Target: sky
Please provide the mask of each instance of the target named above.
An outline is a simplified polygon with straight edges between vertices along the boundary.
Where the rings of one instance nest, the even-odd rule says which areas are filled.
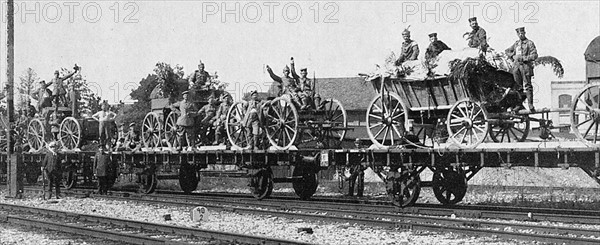
[[[593,38],[600,35],[600,1],[488,1],[424,1],[297,1],[293,2],[227,1],[17,1],[18,11],[15,15],[15,72],[17,81],[28,67],[33,68],[42,80],[50,80],[54,71],[61,67],[73,68],[74,63],[82,67],[81,73],[92,85],[92,89],[110,102],[127,101],[130,91],[135,88],[141,79],[152,73],[157,62],[183,65],[186,76],[194,71],[201,59],[210,73],[218,72],[220,81],[229,83],[228,89],[238,99],[245,92],[255,89],[266,91],[271,80],[263,67],[270,65],[276,73],[281,74],[282,69],[293,56],[298,67],[307,67],[311,77],[346,77],[373,71],[376,64],[381,64],[389,54],[400,50],[402,40],[401,31],[409,25],[412,37],[420,46],[422,57],[429,42],[427,34],[437,32],[438,38],[454,49],[467,47],[462,35],[469,30],[468,17],[477,16],[480,26],[486,30],[492,48],[503,50],[518,40],[514,29],[524,25],[529,39],[535,42],[540,56],[551,55],[561,60],[565,69],[564,80],[585,80],[585,64],[583,53]],[[558,80],[549,67],[535,69],[534,85],[538,105],[550,106],[550,82]],[[0,83],[6,83],[6,47],[2,44],[0,64],[2,71]],[[6,19],[2,18],[0,42],[6,43]],[[6,1],[2,0],[1,14],[6,16]]]

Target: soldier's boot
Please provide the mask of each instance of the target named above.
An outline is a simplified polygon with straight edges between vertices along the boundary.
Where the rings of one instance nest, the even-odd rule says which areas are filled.
[[[528,106],[528,108],[531,113],[535,113],[535,109],[533,105],[533,91],[531,90],[527,90],[525,93],[527,98]]]
[[[357,182],[357,197],[361,197],[363,196],[364,188],[364,171],[361,171],[361,172],[358,177]]]
[[[353,180],[349,180],[348,187],[348,193],[344,196],[353,196],[354,194],[355,181]]]
[[[253,135],[252,144],[252,149],[257,150],[259,149],[258,144],[259,146],[259,136],[257,135]]]

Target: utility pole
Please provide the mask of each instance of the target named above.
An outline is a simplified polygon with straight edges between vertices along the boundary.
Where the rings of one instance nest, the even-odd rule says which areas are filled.
[[[14,115],[14,0],[8,0],[7,5],[7,82],[6,86],[7,92],[8,119],[7,138],[7,149],[8,161],[7,168],[8,178],[7,182],[9,191],[7,197],[14,198],[22,198],[23,188],[20,161],[20,154],[15,154],[14,149],[15,144],[13,136],[15,120]]]

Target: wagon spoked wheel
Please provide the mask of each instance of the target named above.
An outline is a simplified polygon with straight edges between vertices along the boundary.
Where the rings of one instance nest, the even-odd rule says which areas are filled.
[[[250,183],[249,185],[251,189],[252,194],[255,198],[260,200],[270,196],[272,192],[273,188],[273,177],[271,171],[266,169],[264,169],[257,172],[257,173],[250,177]]]
[[[583,89],[574,99],[570,114],[571,116],[571,129],[579,140],[589,145],[593,145],[595,146],[600,144],[600,133],[599,129],[600,119],[600,85],[590,85]]]
[[[468,186],[467,183],[467,178],[461,168],[457,170],[445,168],[434,172],[432,180],[432,186],[434,194],[437,200],[441,203],[447,205],[452,205],[457,203],[461,201],[464,197],[467,191]]]
[[[489,133],[491,138],[494,142],[500,143],[511,142],[522,142],[526,140],[529,132],[530,123],[530,119],[528,115],[501,115],[499,118],[490,122],[490,129]]]
[[[272,146],[280,150],[285,150],[292,146],[296,141],[298,134],[298,112],[292,103],[280,97],[275,99],[268,104],[267,103],[264,121],[264,128],[266,129],[267,137]]]
[[[420,193],[421,187],[421,181],[418,173],[412,171],[408,171],[402,174],[396,173],[388,176],[386,183],[387,183],[387,192],[393,204],[400,207],[406,207],[414,204],[418,198]]]
[[[180,138],[178,134],[178,130],[176,122],[177,122],[178,116],[176,112],[172,111],[168,115],[166,119],[164,131],[164,137],[166,141],[169,148],[176,149],[180,147],[181,145]]]
[[[35,150],[33,151],[38,151],[42,149],[45,145],[45,128],[43,123],[38,119],[32,119],[29,124],[28,126],[27,133],[27,141],[31,149]]]
[[[184,193],[190,193],[197,189],[199,178],[198,173],[193,165],[191,165],[187,163],[183,163],[180,165],[179,174],[179,183],[180,187]]]
[[[252,137],[251,136],[243,124],[243,120],[245,116],[245,111],[241,102],[235,102],[230,108],[227,114],[227,119],[225,123],[226,131],[228,139],[232,146],[236,147],[240,149],[248,149],[251,147],[248,142],[248,137]]]
[[[381,147],[390,146],[402,143],[402,138],[404,137],[406,129],[406,123],[408,120],[408,111],[406,105],[403,103],[398,95],[394,93],[390,93],[386,96],[385,92],[383,96],[378,96],[371,101],[367,110],[366,121],[367,132],[372,142],[376,145]]]
[[[154,192],[157,186],[157,178],[155,173],[149,173],[148,172],[140,174],[139,192],[145,194],[149,194]]]
[[[142,128],[142,141],[145,147],[150,148],[155,148],[160,146],[161,142],[161,133],[162,129],[161,122],[157,114],[153,112],[149,112],[144,118]]]
[[[77,178],[76,172],[73,170],[67,170],[69,171],[64,171],[62,174],[62,181],[63,187],[67,189],[71,189],[75,187],[76,186]]]
[[[310,198],[316,192],[318,185],[318,180],[317,173],[313,169],[306,167],[300,167],[298,166],[294,168],[293,175],[294,179],[292,181],[292,185],[295,192],[302,200],[306,200]]]
[[[322,131],[319,141],[322,142],[325,148],[339,148],[346,134],[347,122],[347,115],[346,111],[343,106],[338,100],[334,99],[326,99],[322,104],[323,117],[321,123],[320,127]]]
[[[80,124],[76,118],[72,117],[66,117],[62,122],[60,126],[59,138],[60,144],[61,142],[62,147],[68,150],[72,150],[78,148],[81,143],[81,132],[82,132]]]
[[[449,138],[455,143],[459,144],[460,147],[469,148],[475,147],[484,141],[487,135],[489,128],[488,116],[486,111],[479,103],[466,99],[458,102],[453,105],[447,118],[447,129],[449,134]]]

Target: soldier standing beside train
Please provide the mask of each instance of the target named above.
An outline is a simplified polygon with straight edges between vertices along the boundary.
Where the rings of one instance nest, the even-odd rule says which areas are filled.
[[[517,35],[520,39],[511,46],[505,50],[505,52],[509,58],[514,61],[513,65],[512,72],[518,91],[526,90],[524,92],[527,98],[528,106],[530,112],[535,112],[535,109],[533,105],[533,85],[532,87],[531,79],[534,74],[533,67],[533,63],[538,57],[537,50],[535,44],[525,36],[526,32],[524,27],[516,28]]]
[[[110,162],[110,155],[106,153],[102,147],[100,147],[95,157],[94,162],[94,168],[95,174],[98,180],[98,189],[97,191],[99,195],[103,195],[107,194],[108,188],[108,169]]]
[[[346,196],[353,196],[355,187],[357,192],[357,197],[362,197],[364,192],[364,177],[366,168],[363,164],[362,158],[360,163],[350,163],[350,176],[346,179],[348,182],[348,192]],[[355,148],[359,149],[362,148],[361,140],[357,138],[355,141]]]
[[[48,193],[48,199],[52,198],[52,189],[55,188],[56,199],[61,199],[60,189],[62,174],[61,163],[62,160],[58,152],[60,146],[56,141],[52,141],[47,146],[48,150],[42,162],[42,167],[43,173],[47,176],[49,180]]]
[[[196,104],[189,100],[189,91],[185,91],[181,94],[183,95],[183,100],[179,102],[172,104],[171,107],[172,110],[177,110],[177,106],[181,114],[178,118],[176,123],[178,130],[178,134],[180,138],[180,146],[178,150],[181,151],[183,143],[186,142],[189,149],[192,150],[195,145],[195,141],[194,118],[195,114],[198,110]]]

